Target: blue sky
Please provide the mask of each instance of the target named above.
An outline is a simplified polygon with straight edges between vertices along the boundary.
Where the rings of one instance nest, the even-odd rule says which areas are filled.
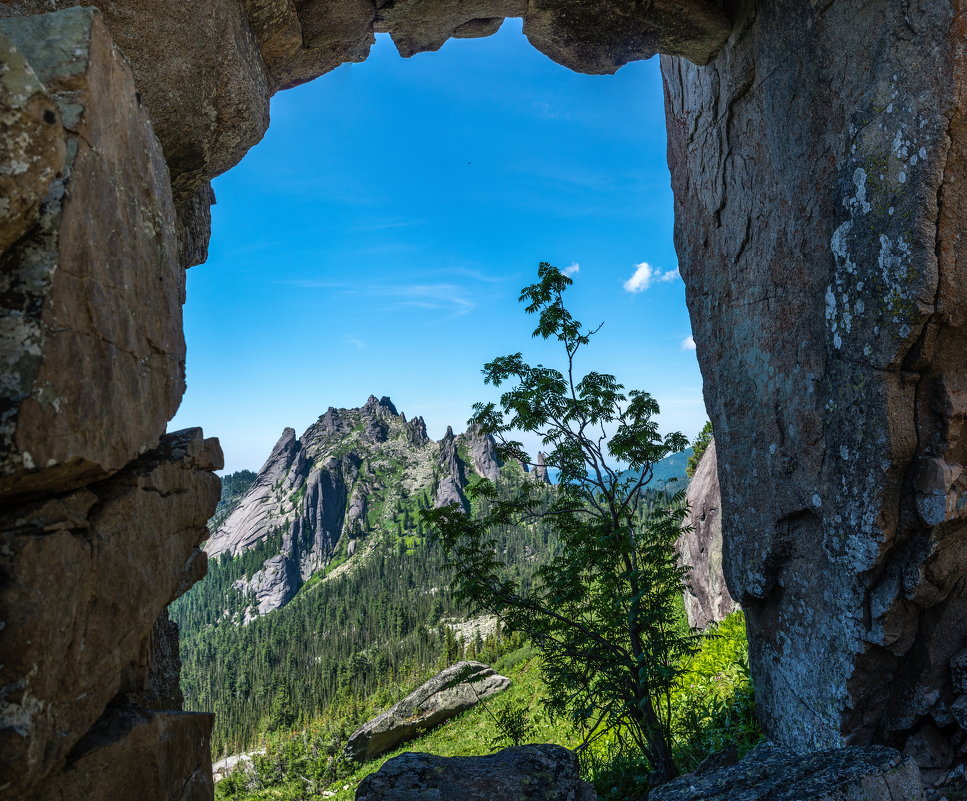
[[[198,425],[221,439],[228,471],[260,466],[285,425],[301,432],[330,406],[359,406],[369,394],[389,395],[407,416],[424,415],[431,437],[442,437],[448,424],[462,430],[474,401],[495,397],[482,383],[481,366],[495,356],[522,350],[529,359],[553,365],[557,350],[530,338],[534,323],[516,302],[520,288],[534,278],[538,261],[577,266],[570,301],[577,318],[589,324],[605,323],[582,366],[615,373],[627,387],[649,390],[662,404],[661,427],[694,436],[706,419],[695,352],[685,343],[691,333],[672,240],[672,200],[666,163],[661,83],[656,60],[629,65],[613,76],[582,76],[566,70],[531,48],[521,34],[519,20],[508,20],[496,36],[479,40],[452,40],[440,52],[401,59],[387,36],[380,34],[366,63],[343,66],[310,84],[275,95],[269,132],[235,169],[217,179],[209,261],[189,271],[186,321],[188,392],[169,430]]]

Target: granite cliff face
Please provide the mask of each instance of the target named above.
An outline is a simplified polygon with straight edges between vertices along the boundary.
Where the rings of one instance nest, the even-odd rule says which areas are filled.
[[[965,702],[950,661],[967,643],[967,552],[961,544],[967,529],[966,439],[967,399],[967,271],[962,232],[967,222],[963,177],[967,146],[964,119],[965,17],[960,3],[844,0],[819,4],[785,0],[763,3],[735,2],[735,28],[729,41],[706,68],[663,56],[670,163],[676,200],[676,241],[719,459],[725,575],[733,595],[746,611],[759,708],[770,738],[798,749],[880,742],[909,750],[930,772],[963,759],[967,732],[951,711]]]
[[[408,419],[397,411],[390,399],[371,396],[359,409],[329,409],[297,439],[294,430],[287,427],[249,489],[204,546],[209,558],[236,557],[279,536],[280,546],[251,577],[238,581],[237,591],[253,600],[243,620],[264,614],[287,603],[311,577],[337,559],[341,562],[360,556],[370,544],[369,537],[392,512],[410,506],[442,506],[455,503],[466,507],[464,492],[468,479],[475,475],[493,480],[501,474],[492,437],[474,429],[456,436],[450,428],[440,443],[428,439],[423,418]]]

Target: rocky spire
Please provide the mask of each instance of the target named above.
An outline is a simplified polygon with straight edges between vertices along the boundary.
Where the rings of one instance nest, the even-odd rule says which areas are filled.
[[[418,416],[414,418],[406,424],[409,440],[411,444],[417,447],[424,447],[429,441],[425,422],[423,418]]]
[[[441,474],[436,490],[435,507],[439,508],[447,505],[458,504],[466,508],[466,504],[462,494],[465,483],[465,477],[464,468],[458,456],[456,438],[453,432],[452,427],[448,426],[446,434],[440,442],[440,451],[438,463]]]
[[[501,464],[496,452],[496,443],[492,435],[484,433],[479,425],[475,425],[468,428],[465,437],[467,446],[475,471],[482,476],[493,481],[499,476]]]
[[[536,463],[533,472],[533,476],[536,481],[543,484],[550,485],[551,483],[545,461],[545,454],[542,452],[538,452],[536,459]]]

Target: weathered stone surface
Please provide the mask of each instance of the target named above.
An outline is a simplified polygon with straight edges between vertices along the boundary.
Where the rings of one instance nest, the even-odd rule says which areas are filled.
[[[215,530],[204,548],[213,559],[225,553],[236,556],[281,533],[281,550],[268,556],[252,576],[236,581],[235,588],[250,600],[241,623],[287,604],[312,575],[329,564],[337,554],[352,557],[374,522],[368,517],[374,508],[397,508],[416,495],[427,493],[439,503],[464,502],[464,485],[473,474],[495,479],[501,474],[492,439],[472,429],[459,436],[450,431],[439,443],[429,440],[423,418],[406,419],[388,397],[371,397],[358,409],[329,409],[297,439],[294,429],[286,428],[252,484]],[[371,502],[372,493],[379,493],[379,500]]]
[[[109,708],[93,729],[76,747],[66,770],[42,785],[27,801],[77,801],[81,799],[148,799],[160,801],[210,801],[214,792],[209,746],[212,718],[209,714],[172,711],[148,712],[125,705]]]
[[[457,618],[445,622],[446,626],[451,630],[457,640],[469,644],[478,638],[482,641],[491,636],[498,630],[500,623],[499,619],[496,615],[484,614],[465,620]]]
[[[190,14],[178,3],[159,3],[154,0],[102,0],[97,5],[114,40],[131,63],[139,91],[165,153],[174,182],[176,201],[190,200],[201,183],[235,165],[249,148],[258,142],[268,125],[269,83],[258,43],[239,0],[200,0],[192,4]],[[85,0],[17,0],[0,5],[0,16],[10,17],[32,15],[83,5]]]
[[[356,801],[504,801],[522,801],[529,799],[544,801],[594,801],[596,796],[591,785],[581,779],[576,755],[564,747],[552,745],[526,745],[507,749],[486,756],[454,757],[450,758],[421,753],[405,753],[386,762],[379,771],[366,777],[356,792]]]
[[[422,2],[381,3],[376,23],[376,30],[390,33],[401,55],[407,57],[421,52],[436,51],[450,38],[458,34],[462,38],[476,31],[478,35],[485,36],[495,32],[500,26],[494,27],[493,19],[502,22],[505,17],[521,17],[527,13],[528,0],[479,0],[469,3],[458,0],[422,0]],[[487,20],[482,25],[478,20]]]
[[[176,216],[178,247],[178,262],[184,269],[206,262],[208,254],[208,245],[211,233],[211,206],[215,204],[215,196],[210,183],[204,180],[199,186],[192,197],[179,204],[176,209]]]
[[[180,685],[180,675],[181,663],[179,643],[179,626],[170,619],[166,607],[156,620],[150,635],[148,645],[147,664],[138,671],[144,678],[142,686],[127,694],[129,701],[142,709],[163,711],[168,710],[181,710],[185,702]],[[182,589],[187,583],[183,573],[183,579],[176,592],[179,597],[182,593]],[[190,562],[193,557],[189,556],[189,562],[186,566],[186,574],[191,572]],[[200,574],[196,580],[204,577]],[[196,582],[192,581],[188,586]]]
[[[38,219],[41,202],[46,195],[52,181],[62,170],[66,153],[66,142],[57,107],[28,63],[7,38],[0,35],[0,254],[23,235]]]
[[[206,523],[218,501],[219,479],[210,472],[221,467],[221,453],[215,440],[204,440],[199,429],[166,435],[159,446],[107,481],[17,507],[6,506],[0,516],[2,536],[0,606],[0,773],[9,783],[0,796],[12,798],[62,766],[69,753],[92,727],[112,700],[127,693],[145,706],[178,704],[177,685],[171,686],[171,645],[158,640],[173,635],[164,618],[156,624],[167,604],[182,592],[198,558],[198,544],[207,536]]]
[[[654,0],[648,3],[629,3],[622,0],[601,0],[592,4],[562,0],[528,0],[528,12],[524,16],[524,33],[533,46],[555,61],[575,71],[593,74],[610,74],[631,61],[649,58],[657,53],[684,57],[698,64],[706,64],[728,35],[731,26],[719,3],[703,0]]]
[[[725,537],[724,570],[733,595],[746,611],[760,717],[772,739],[799,749],[877,742],[899,747],[957,700],[947,663],[967,640],[967,551],[961,545],[967,530],[964,423],[967,418],[967,264],[961,232],[965,229],[964,17],[957,4],[939,0],[913,5],[905,1],[747,2],[736,3],[736,27],[729,42],[706,69],[663,57],[670,163],[676,199],[676,241],[718,453]],[[945,722],[944,736],[953,744],[966,734]]]
[[[891,749],[877,746],[831,750],[801,756],[790,750],[764,745],[756,748],[737,764],[704,774],[684,776],[651,792],[648,801],[887,801],[918,801],[924,797],[919,771],[913,760]]]
[[[239,592],[251,598],[257,610],[250,615],[246,615],[245,622],[249,622],[253,617],[265,614],[286,604],[295,594],[301,585],[301,581],[298,567],[287,553],[279,553],[264,561],[262,568],[255,572],[250,579],[240,579],[233,585]]]
[[[689,625],[702,629],[722,620],[737,608],[726,585],[722,565],[722,541],[721,500],[714,438],[700,460],[686,492],[689,509],[685,530],[675,545],[681,562],[691,568],[685,580],[686,593],[684,599]]]
[[[250,770],[252,763],[252,757],[256,755],[264,754],[265,750],[258,750],[250,752],[242,753],[227,756],[215,761],[212,765],[212,771],[213,779],[216,783],[233,771],[238,770]]]
[[[49,187],[38,222],[0,258],[0,496],[72,488],[120,469],[156,443],[177,406],[184,388],[184,343],[181,321],[185,277],[176,260],[172,205],[167,168],[145,111],[141,108],[127,63],[111,42],[96,10],[75,9],[55,14],[0,20],[0,29],[24,55],[59,107],[68,153],[63,175]]]
[[[361,762],[371,759],[428,730],[478,703],[508,688],[512,682],[483,663],[463,660],[444,670],[425,683],[389,710],[366,723],[351,736],[346,747],[346,757]]]
[[[275,486],[286,477],[297,457],[300,444],[294,429],[287,426],[277,442],[250,489],[218,530],[213,533],[205,548],[211,559],[226,551],[233,555],[251,546],[265,537],[271,526],[273,510],[270,505]]]

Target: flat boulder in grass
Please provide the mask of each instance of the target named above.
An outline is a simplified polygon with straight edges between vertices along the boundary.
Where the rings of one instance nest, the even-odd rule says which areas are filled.
[[[351,736],[345,750],[347,758],[362,762],[383,754],[409,739],[419,735],[478,703],[508,688],[512,682],[483,663],[472,661],[461,661],[439,673],[386,712],[367,722]]]
[[[702,774],[683,776],[653,791],[648,801],[921,801],[924,797],[919,769],[911,757],[887,747],[876,746],[835,749],[801,755],[790,750],[769,745],[763,745],[754,749],[737,764]]]
[[[591,785],[581,779],[576,754],[564,747],[553,745],[526,745],[506,749],[487,756],[443,757],[422,753],[405,753],[386,762],[379,771],[366,777],[356,792],[355,801],[595,801],[596,795]]]

